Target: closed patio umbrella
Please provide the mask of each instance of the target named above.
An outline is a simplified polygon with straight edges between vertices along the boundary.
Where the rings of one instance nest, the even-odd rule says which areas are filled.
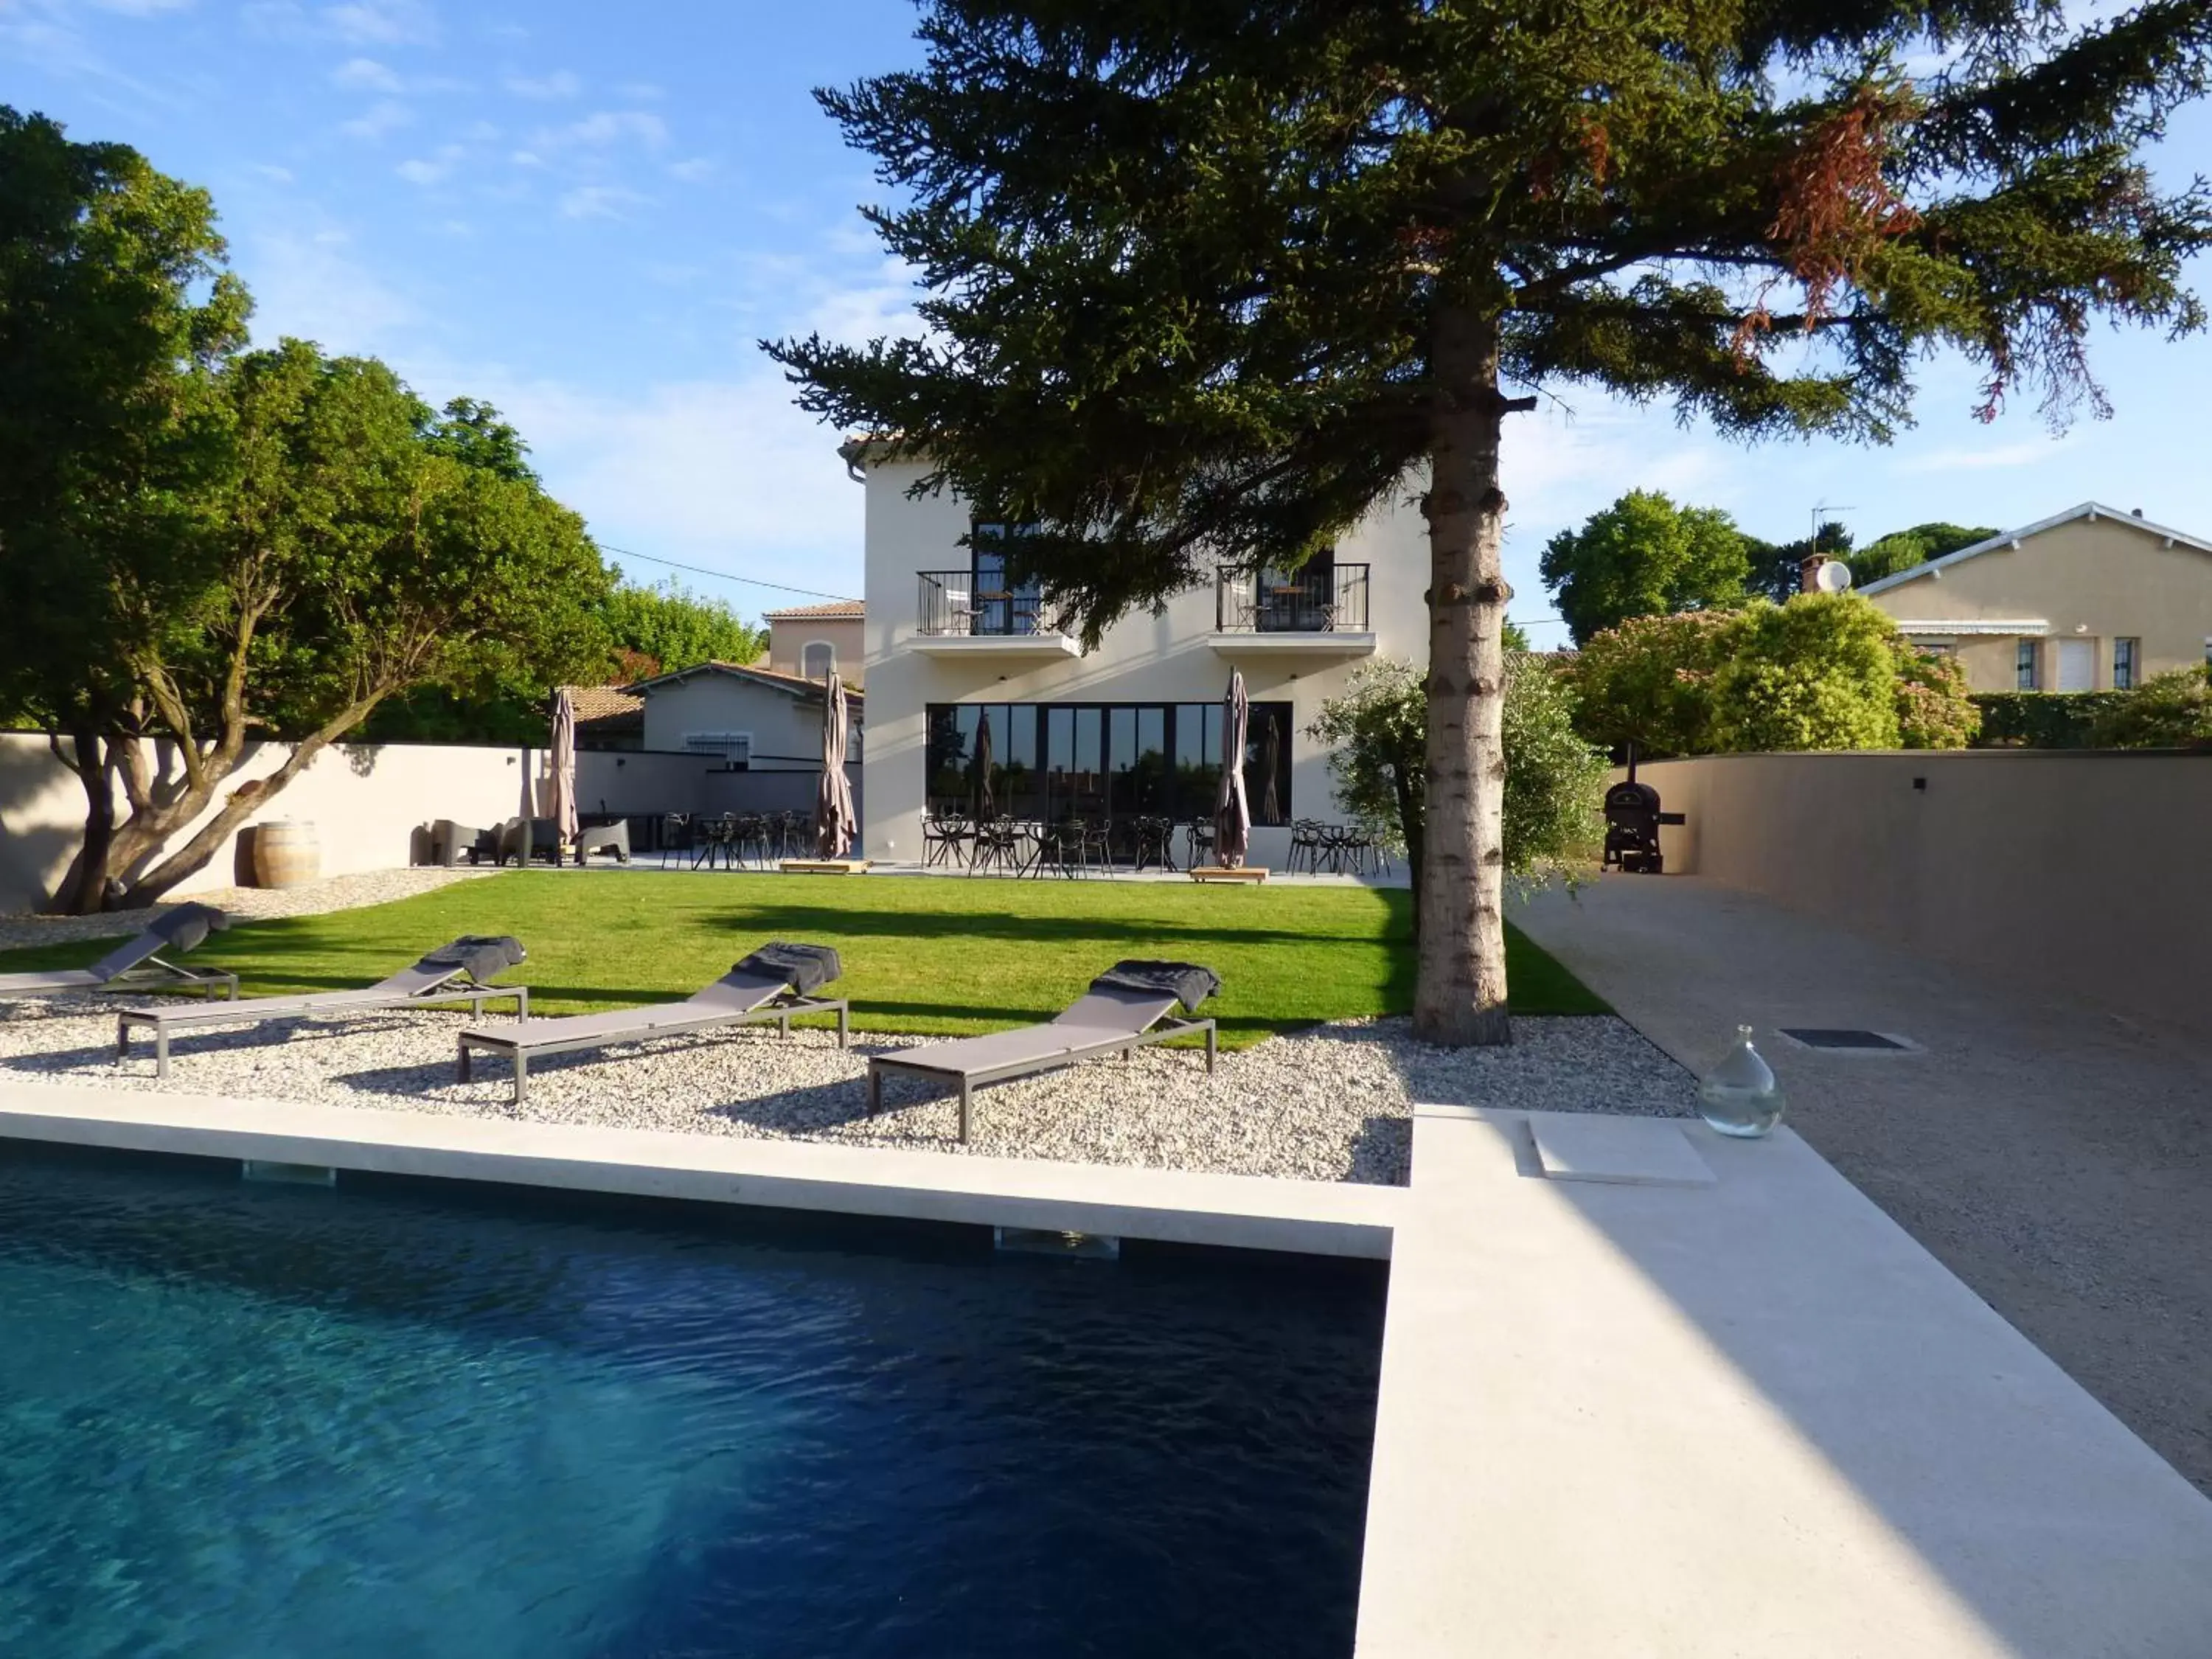
[[[975,802],[975,817],[978,823],[987,822],[996,816],[992,776],[994,762],[994,744],[988,710],[981,714],[979,724],[974,766],[974,795]]]
[[[849,715],[845,690],[833,669],[825,673],[825,708],[821,777],[818,787],[815,824],[817,857],[826,860],[843,858],[857,831],[845,761],[849,738]]]
[[[1283,820],[1278,782],[1280,757],[1281,731],[1279,720],[1271,713],[1262,716],[1260,763],[1261,787],[1259,817],[1261,822],[1272,825],[1279,824]]]
[[[1250,817],[1243,775],[1243,764],[1247,741],[1249,711],[1249,699],[1242,671],[1234,671],[1224,698],[1220,779],[1215,817],[1216,849],[1220,866],[1224,868],[1242,867],[1249,846]]]
[[[576,710],[571,690],[564,687],[559,690],[555,700],[550,743],[551,795],[550,811],[562,848],[574,842],[580,830],[576,798]]]

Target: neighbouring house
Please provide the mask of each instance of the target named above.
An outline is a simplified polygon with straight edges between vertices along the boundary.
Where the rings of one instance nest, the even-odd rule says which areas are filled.
[[[1293,818],[1336,818],[1328,750],[1307,735],[1324,699],[1342,692],[1356,669],[1379,654],[1421,660],[1426,654],[1427,525],[1410,502],[1394,501],[1297,573],[1232,574],[1117,623],[1093,651],[1060,629],[1037,591],[1006,580],[1003,552],[1007,527],[980,521],[952,492],[910,495],[925,464],[878,441],[853,441],[839,452],[866,489],[866,654],[872,719],[863,761],[862,846],[871,858],[920,862],[925,809],[972,803],[985,722],[988,722],[994,806],[1022,817],[1155,815],[1187,822],[1211,819],[1218,790],[1223,696],[1232,671],[1243,670],[1252,708],[1243,773],[1255,824],[1253,861],[1281,866]]]
[[[859,600],[841,600],[768,611],[764,616],[769,632],[769,653],[763,665],[771,670],[819,682],[825,672],[835,672],[850,686],[863,685],[865,664],[865,604]]]
[[[642,680],[628,689],[641,702],[642,748],[647,750],[696,754],[731,771],[775,772],[819,771],[823,715],[823,690],[820,682],[767,667],[712,662]],[[854,749],[859,749],[864,706],[863,694],[854,692],[850,702]]]
[[[1921,646],[1955,653],[1975,691],[2126,690],[2159,672],[2212,661],[2212,542],[2090,501],[1869,584],[1862,591]]]
[[[643,698],[629,687],[616,685],[574,685],[562,688],[570,694],[575,710],[578,748],[586,751],[636,751],[644,748]]]

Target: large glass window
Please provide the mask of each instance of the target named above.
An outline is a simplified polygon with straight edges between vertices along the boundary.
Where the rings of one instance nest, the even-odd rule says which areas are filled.
[[[2033,638],[2022,638],[2017,641],[2015,657],[2016,690],[2033,690],[2038,689],[2038,643]]]
[[[993,811],[1029,818],[1168,817],[1182,822],[1210,819],[1218,797],[1223,712],[1218,702],[1175,704],[937,704],[927,708],[929,804],[939,810],[976,811],[987,747]],[[1291,821],[1292,706],[1285,702],[1252,704],[1243,766],[1247,798],[1255,825],[1282,825]]]

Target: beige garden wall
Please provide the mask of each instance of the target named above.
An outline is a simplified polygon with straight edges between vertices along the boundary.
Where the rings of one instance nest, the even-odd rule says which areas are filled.
[[[1644,764],[1638,777],[1660,790],[1665,810],[1686,813],[1686,825],[1662,830],[1668,872],[1696,873],[1846,926],[2071,998],[2195,1024],[2212,1024],[2212,754],[1999,750],[1984,751],[1725,756]]]
[[[364,744],[326,750],[252,821],[307,820],[316,825],[324,874],[343,874],[404,866],[410,861],[416,827],[442,817],[485,828],[546,807],[547,750],[462,745]],[[37,734],[0,732],[0,913],[40,908],[60,883],[81,838],[85,805],[81,787]],[[581,811],[625,813],[697,811],[724,804],[710,795],[710,763],[693,754],[586,752],[579,756],[577,801]],[[234,836],[201,872],[174,890],[181,895],[232,884]],[[283,763],[283,745],[258,745],[240,772],[240,780],[267,775]]]

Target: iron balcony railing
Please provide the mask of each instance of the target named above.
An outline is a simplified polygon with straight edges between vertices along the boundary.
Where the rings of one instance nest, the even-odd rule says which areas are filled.
[[[1036,587],[980,588],[971,570],[920,572],[920,632],[926,635],[1030,635],[1057,633],[1044,618],[1042,594]]]
[[[1369,564],[1335,562],[1309,566],[1293,574],[1222,571],[1217,580],[1217,631],[1225,633],[1294,632],[1298,633],[1344,632],[1364,633],[1369,628]]]

